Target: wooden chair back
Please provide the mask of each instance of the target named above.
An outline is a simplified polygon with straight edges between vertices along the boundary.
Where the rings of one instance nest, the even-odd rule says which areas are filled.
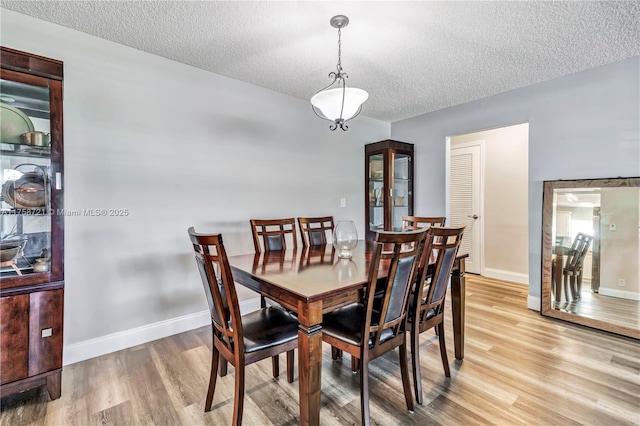
[[[425,244],[426,229],[420,229],[401,233],[379,231],[376,237],[376,246],[370,266],[368,284],[366,296],[366,318],[364,323],[362,336],[370,336],[371,342],[368,349],[374,356],[382,343],[395,340],[394,338],[404,334],[406,324],[407,304],[412,285],[418,277],[419,263]],[[384,260],[389,262],[388,273],[383,293],[378,293],[376,298],[376,287],[380,262]],[[368,339],[363,338],[364,346]],[[398,346],[396,341],[393,346]]]
[[[324,217],[298,217],[298,224],[300,231],[303,247],[314,247],[326,245],[331,243],[332,234],[334,229],[334,221],[333,216],[328,216]],[[331,233],[329,239],[327,237],[327,233]]]
[[[402,231],[413,230],[424,228],[428,228],[434,226],[441,227],[445,226],[446,217],[430,217],[408,216],[402,216]]]
[[[442,227],[432,227],[427,230],[425,245],[425,249],[434,254],[435,260],[431,265],[430,279],[420,281],[421,285],[416,288],[416,295],[421,297],[414,297],[414,305],[411,309],[413,310],[414,326],[417,324],[422,325],[433,318],[443,315],[445,298],[450,276],[464,232],[465,226],[448,228]]]
[[[435,227],[444,227],[445,225],[446,217],[432,217],[410,216],[402,216],[402,231],[412,230]],[[428,263],[432,265],[435,261],[435,253],[432,251],[424,250],[423,255],[420,261],[420,271],[419,275],[422,276],[422,271],[426,266],[428,269],[426,276],[431,275],[432,268],[428,268]]]
[[[214,338],[218,339],[231,354],[237,351],[242,354],[244,350],[243,330],[240,310],[234,282],[221,234],[206,235],[195,232],[194,228],[190,227],[188,231],[193,247],[197,266],[200,273],[210,311],[212,324],[214,331]]]
[[[252,219],[250,221],[255,251],[257,253],[273,251],[282,251],[288,248],[297,249],[297,242],[295,220],[294,218],[285,218],[281,219],[270,219],[266,220]],[[290,234],[291,244],[287,248],[287,235]]]
[[[582,270],[584,259],[588,251],[590,245],[593,239],[593,237],[583,233],[578,233],[567,256],[564,271],[576,273]]]

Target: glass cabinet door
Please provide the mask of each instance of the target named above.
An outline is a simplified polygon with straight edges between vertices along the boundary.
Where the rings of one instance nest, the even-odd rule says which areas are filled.
[[[365,239],[370,240],[375,240],[377,231],[402,231],[402,216],[413,215],[413,162],[414,148],[413,144],[391,140],[385,140],[365,145],[365,220],[367,224]]]
[[[368,226],[370,231],[375,232],[375,231],[384,230],[385,218],[385,201],[387,197],[385,197],[385,172],[384,155],[380,153],[368,156],[368,167],[369,171],[368,182],[368,198],[369,220]]]
[[[412,159],[410,155],[398,153],[392,153],[391,167],[392,165],[391,178],[393,183],[391,200],[393,207],[391,210],[391,230],[397,232],[402,230],[402,217],[413,214],[412,209],[409,207],[413,204],[410,199],[412,196],[412,180],[410,163]]]
[[[45,85],[41,86],[7,79],[4,72],[0,81],[0,180],[1,186],[0,209],[0,241],[1,247],[0,278],[17,277],[28,275],[49,273],[51,266],[52,196],[52,170],[50,108],[50,91],[45,79],[36,78],[31,80]]]

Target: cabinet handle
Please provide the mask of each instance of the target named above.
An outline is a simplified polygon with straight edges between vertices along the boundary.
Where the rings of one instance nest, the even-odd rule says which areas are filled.
[[[56,172],[56,182],[55,186],[56,190],[61,190],[62,188],[62,177],[61,172]]]
[[[44,338],[52,336],[52,328],[45,328],[47,329],[42,329],[41,334],[42,338]]]

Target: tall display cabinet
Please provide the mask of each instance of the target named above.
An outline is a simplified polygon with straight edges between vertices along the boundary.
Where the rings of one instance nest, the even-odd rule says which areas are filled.
[[[414,144],[390,140],[382,141],[365,145],[365,207],[366,239],[371,240],[375,239],[376,231],[384,230],[389,231],[400,231],[402,227],[402,216],[413,215],[414,205],[413,191],[414,173]]]
[[[61,396],[64,288],[63,136],[63,62],[7,48],[0,46],[0,181],[2,185],[0,212],[0,394],[4,396],[45,384],[52,400]]]

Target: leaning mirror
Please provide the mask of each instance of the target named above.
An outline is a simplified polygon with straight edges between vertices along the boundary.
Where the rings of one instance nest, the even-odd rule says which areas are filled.
[[[548,316],[638,339],[640,338],[640,178],[618,178],[610,179],[559,181],[544,181],[543,208],[543,229],[542,314]]]

